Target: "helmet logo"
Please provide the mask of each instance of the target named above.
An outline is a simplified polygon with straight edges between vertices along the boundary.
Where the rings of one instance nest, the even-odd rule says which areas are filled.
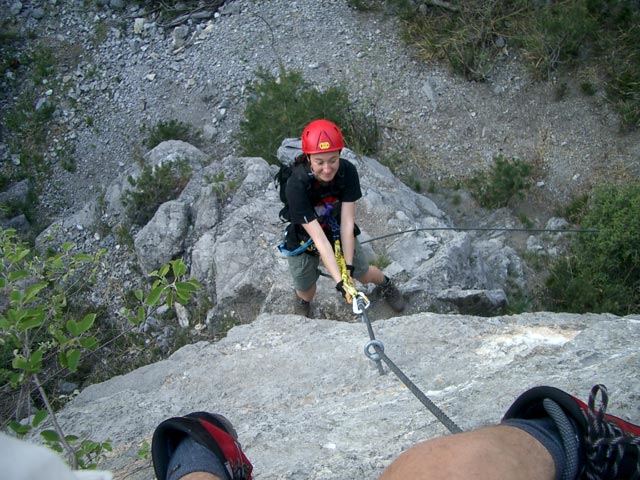
[[[319,149],[322,150],[326,150],[330,148],[330,142],[324,141],[326,142],[320,142],[318,145]]]

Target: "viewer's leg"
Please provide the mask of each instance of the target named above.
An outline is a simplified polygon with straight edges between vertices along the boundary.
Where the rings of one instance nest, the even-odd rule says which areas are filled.
[[[224,480],[219,477],[209,473],[203,472],[195,472],[184,476],[179,480]]]
[[[553,459],[548,450],[532,436],[520,429],[507,426],[494,426],[485,428],[471,432],[445,436],[423,442],[413,447],[398,457],[383,473],[379,480],[424,479],[434,480],[443,479],[452,480],[473,478],[481,480],[485,479],[534,480],[553,480],[555,476],[555,467]]]

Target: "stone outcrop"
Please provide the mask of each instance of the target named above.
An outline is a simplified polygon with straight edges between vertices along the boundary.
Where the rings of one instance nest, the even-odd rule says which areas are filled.
[[[155,426],[165,418],[201,409],[221,413],[233,421],[244,449],[255,466],[255,479],[341,480],[351,478],[373,480],[402,451],[417,442],[449,432],[386,367],[384,376],[362,352],[369,338],[364,324],[310,319],[289,315],[262,315],[251,324],[232,328],[227,337],[216,343],[202,342],[184,347],[167,359],[85,389],[59,413],[63,428],[76,434],[86,434],[95,440],[112,439],[114,448],[102,467],[116,471],[116,478],[151,480],[154,474],[149,459],[137,460],[137,452],[143,441],[150,441]],[[557,386],[585,400],[593,383],[604,383],[610,394],[609,411],[631,421],[640,421],[638,374],[639,366],[640,317],[540,313],[489,318],[426,313],[372,322],[376,338],[384,343],[385,353],[397,367],[463,431],[498,422],[515,397],[529,387],[543,384]]]
[[[292,291],[285,257],[276,249],[285,229],[278,216],[281,205],[273,180],[277,167],[262,159],[230,156],[219,162],[210,162],[204,154],[190,144],[179,141],[169,141],[159,145],[145,155],[144,162],[154,168],[167,162],[186,161],[193,170],[192,177],[178,198],[162,204],[151,220],[134,234],[135,260],[145,276],[173,258],[182,258],[189,267],[190,274],[202,284],[209,308],[206,316],[209,323],[219,318],[231,318],[246,324],[260,313],[290,313],[292,309]],[[360,156],[345,148],[344,156],[358,167],[364,197],[357,204],[356,219],[362,231],[361,239],[373,260],[384,261],[384,270],[399,286],[409,301],[408,313],[431,311],[488,315],[499,313],[508,303],[507,288],[523,287],[525,280],[520,259],[514,250],[504,244],[501,237],[483,238],[472,233],[455,231],[446,216],[431,199],[410,189],[373,158]],[[141,164],[137,166],[106,190],[100,216],[97,200],[89,204],[80,212],[53,225],[39,237],[38,244],[42,250],[49,238],[67,239],[75,232],[96,230],[97,219],[113,231],[118,229],[125,217],[121,199],[124,192],[133,187],[127,178],[140,176]],[[320,318],[348,319],[350,314],[329,280],[322,277],[320,292],[313,306],[313,315]],[[286,139],[279,150],[280,160],[285,161],[299,151],[299,140]],[[375,302],[380,303],[373,286],[360,286]],[[383,317],[392,314],[381,305],[376,311]]]

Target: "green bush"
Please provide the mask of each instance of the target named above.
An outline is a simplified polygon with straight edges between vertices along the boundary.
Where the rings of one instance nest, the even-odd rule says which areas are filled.
[[[589,194],[582,194],[573,198],[566,207],[558,209],[555,213],[557,216],[565,218],[569,222],[576,225],[581,224],[584,217],[588,210]]]
[[[506,207],[511,199],[517,196],[522,196],[524,191],[530,187],[531,182],[532,166],[527,163],[517,159],[507,160],[501,154],[494,158],[494,163],[488,172],[482,172],[471,178],[466,186],[482,207],[487,208],[497,208]]]
[[[225,179],[225,175],[224,172],[219,172],[209,177],[205,177],[208,182],[212,187],[212,191],[216,197],[219,201],[225,203],[230,197],[234,191],[238,188],[238,184],[236,180],[232,179]]]
[[[160,205],[165,202],[177,198],[190,180],[192,172],[190,165],[184,159],[173,162],[167,162],[154,168],[145,164],[139,177],[135,178],[129,176],[127,180],[133,189],[125,191],[120,200],[125,207],[128,218],[135,224],[143,226],[151,219]]]
[[[377,255],[377,256],[370,260],[369,264],[377,267],[382,270],[389,266],[391,264],[391,260],[389,256],[385,253],[381,253]]]
[[[584,1],[573,1],[550,4],[543,8],[531,8],[523,20],[528,28],[516,31],[514,41],[515,45],[524,49],[526,58],[532,71],[540,78],[548,78],[562,66],[575,66],[579,61],[582,54],[586,55],[594,43],[595,39],[594,34],[598,28],[597,21],[589,14]]]
[[[512,29],[519,25],[523,14],[518,1],[499,0],[490,2],[482,0],[472,0],[461,2],[448,2],[449,8],[433,6],[422,13],[406,6],[406,0],[397,0],[390,2],[395,4],[405,21],[404,35],[407,41],[416,47],[421,57],[426,60],[445,60],[454,72],[474,81],[485,81],[506,44],[506,39],[512,37]]]
[[[15,230],[0,228],[0,340],[0,362],[2,430],[8,428],[20,437],[38,429],[42,438],[51,449],[64,454],[73,469],[95,468],[96,464],[111,448],[111,441],[95,442],[85,437],[65,434],[56,418],[55,406],[59,399],[52,391],[57,380],[79,373],[87,358],[85,353],[105,347],[98,342],[97,313],[81,311],[82,293],[95,283],[97,274],[105,268],[102,262],[103,250],[91,255],[78,251],[75,245],[66,243],[45,258],[37,255],[23,242],[18,239]],[[121,312],[134,325],[139,325],[151,315],[157,315],[158,307],[165,304],[170,308],[177,302],[186,305],[193,294],[201,288],[198,282],[187,278],[187,268],[181,260],[174,260],[149,275],[153,280],[146,293],[141,289],[134,292],[135,304],[134,309]],[[42,430],[46,418],[54,428]]]
[[[166,121],[159,121],[149,132],[144,142],[145,146],[151,149],[164,141],[171,140],[181,140],[196,145],[199,143],[200,139],[199,135],[194,132],[194,128],[189,124],[174,119]]]
[[[55,77],[58,62],[55,49],[43,42],[32,42],[25,32],[20,32],[14,25],[3,22],[2,27],[5,31],[0,34],[0,74],[6,81],[8,87],[0,92],[0,102],[3,106],[0,116],[0,133],[10,152],[19,158],[19,162],[5,162],[0,165],[0,188],[4,188],[20,180],[29,179],[35,193],[50,180],[50,164],[45,161],[44,153],[52,147],[51,134],[58,128],[53,126],[53,117],[58,105],[55,95],[49,96],[44,95],[44,90],[50,88],[55,91],[57,83]],[[25,205],[12,205],[13,213],[24,213],[32,224],[29,232],[21,232],[25,237],[34,236],[47,221],[37,207],[38,195],[31,195]],[[66,140],[56,146],[66,147]]]
[[[622,315],[640,312],[640,215],[640,184],[636,183],[617,187],[613,186],[600,187],[594,192],[589,209],[583,218],[581,226],[586,229],[597,229],[599,234],[582,234],[574,238],[568,255],[554,265],[547,283],[550,309],[580,313],[589,312],[606,312]]]
[[[74,245],[66,243],[61,246],[61,250],[46,258],[37,257],[17,236],[14,230],[0,228],[0,296],[4,299],[0,313],[0,357],[3,362],[0,366],[3,383],[3,395],[12,390],[20,389],[28,397],[14,396],[17,400],[7,405],[3,403],[4,414],[13,419],[5,424],[19,435],[24,435],[47,418],[56,420],[50,395],[44,385],[62,372],[76,372],[81,362],[82,353],[98,348],[94,337],[96,313],[80,313],[73,308],[73,302],[87,286],[93,283],[95,275],[102,267],[101,260],[103,250],[92,256],[77,251]],[[73,436],[64,435],[58,424],[54,421],[54,430],[45,430],[40,434],[50,446],[60,452],[64,451],[74,468],[91,466],[87,458],[97,458],[111,446],[107,443],[84,442]],[[26,398],[31,412],[21,411],[20,405]],[[25,424],[18,421],[30,414],[34,415]]]
[[[324,118],[332,121],[339,125],[343,132],[346,144],[351,148],[363,154],[375,153],[378,143],[379,135],[376,117],[356,110],[349,100],[347,90],[342,87],[333,87],[321,92],[305,81],[299,71],[286,71],[282,67],[277,77],[261,68],[256,73],[257,79],[248,85],[249,99],[244,113],[245,119],[241,122],[239,141],[243,155],[261,157],[272,163],[277,163],[277,149],[285,138],[299,137],[305,126],[311,121],[318,118]]]

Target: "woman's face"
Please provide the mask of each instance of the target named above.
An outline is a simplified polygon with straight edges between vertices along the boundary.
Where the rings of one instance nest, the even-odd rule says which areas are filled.
[[[309,157],[311,170],[317,180],[324,182],[330,182],[337,173],[339,166],[340,151],[333,151],[331,152],[326,152],[314,154],[310,154]]]

